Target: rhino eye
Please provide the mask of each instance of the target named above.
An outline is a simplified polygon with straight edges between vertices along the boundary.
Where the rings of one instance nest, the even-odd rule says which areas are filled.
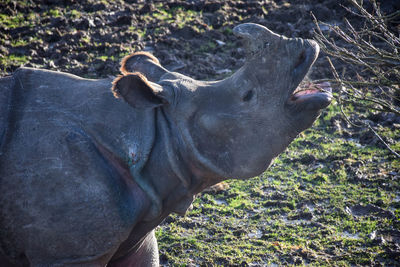
[[[253,96],[254,95],[253,90],[249,90],[249,92],[248,90],[244,96],[243,96],[242,100],[246,102],[251,100],[251,99]]]

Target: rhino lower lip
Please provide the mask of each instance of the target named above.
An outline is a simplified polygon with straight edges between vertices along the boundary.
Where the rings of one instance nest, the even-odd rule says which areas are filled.
[[[329,83],[314,84],[310,83],[307,83],[298,87],[290,96],[288,100],[289,104],[292,106],[302,107],[302,109],[311,110],[321,109],[327,107],[330,103],[332,99],[332,90]]]

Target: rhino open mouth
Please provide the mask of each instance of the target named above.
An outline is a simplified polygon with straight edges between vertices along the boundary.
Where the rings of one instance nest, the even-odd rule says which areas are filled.
[[[328,106],[332,99],[332,90],[331,86],[329,82],[324,82],[319,84],[315,84],[308,81],[300,84],[293,92],[289,97],[288,102],[291,104],[302,105],[306,109],[318,109],[316,110],[322,109]]]

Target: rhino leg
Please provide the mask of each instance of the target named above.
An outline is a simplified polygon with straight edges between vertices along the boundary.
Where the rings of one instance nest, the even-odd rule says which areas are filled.
[[[159,266],[159,258],[157,241],[155,235],[154,230],[149,233],[140,246],[135,252],[122,258],[111,262],[106,266],[111,267],[134,267],[138,266],[143,267],[148,267]]]

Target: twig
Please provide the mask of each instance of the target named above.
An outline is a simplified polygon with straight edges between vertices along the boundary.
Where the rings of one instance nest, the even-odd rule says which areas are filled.
[[[390,152],[398,158],[400,158],[400,154],[399,154],[391,148],[375,130],[368,124],[364,122],[360,121],[358,122],[362,124],[357,124],[350,120],[348,116],[345,112],[341,103],[341,99],[342,98],[338,97],[338,101],[341,112],[347,122],[351,125],[358,128],[366,127],[371,130],[376,137],[381,141]],[[327,57],[327,59],[330,65],[333,74],[335,78],[337,83],[341,86],[343,86],[343,83],[338,74],[336,70],[329,57]]]
[[[345,105],[353,104],[353,106],[360,107],[368,111],[373,110],[381,112],[389,112],[400,116],[400,108],[391,103],[399,98],[400,86],[400,36],[397,36],[389,30],[387,22],[400,16],[400,10],[388,15],[382,14],[376,0],[369,0],[373,7],[372,12],[368,12],[363,5],[363,1],[353,0],[349,0],[355,9],[343,6],[348,12],[365,20],[361,29],[356,29],[346,18],[344,21],[345,28],[343,29],[337,25],[332,25],[318,21],[315,16],[311,13],[316,29],[314,30],[315,38],[320,45],[322,50],[330,56],[351,64],[362,67],[360,71],[357,75],[358,80],[354,81],[345,79],[344,73],[340,76],[331,61],[329,57],[327,57],[334,79],[325,79],[319,81],[329,81],[339,86],[338,92],[333,94],[339,105],[341,113],[346,121],[351,125],[358,128],[362,127],[367,128],[385,145],[392,154],[399,158],[400,156],[398,152],[394,151],[372,127],[358,118],[350,118],[344,109]],[[334,38],[328,37],[322,31],[320,25],[328,26],[332,37],[337,37],[344,42],[344,45],[339,45]],[[379,41],[379,46],[375,44]]]
[[[381,142],[385,145],[388,150],[398,158],[400,158],[400,154],[393,150],[383,139],[371,126],[371,125],[365,123],[368,127]]]

